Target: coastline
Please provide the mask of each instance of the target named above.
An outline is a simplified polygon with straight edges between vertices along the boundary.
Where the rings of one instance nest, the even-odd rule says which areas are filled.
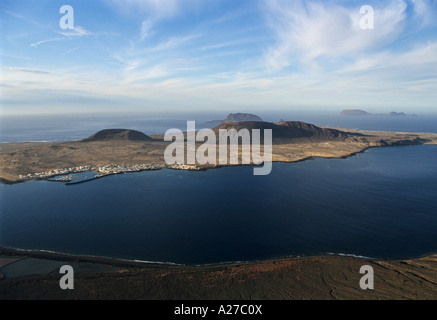
[[[325,258],[329,257],[344,258],[351,258],[366,261],[390,261],[413,260],[420,259],[432,256],[437,256],[437,251],[414,256],[408,256],[397,259],[387,258],[368,257],[351,253],[333,253],[329,252],[305,255],[304,254],[273,257],[262,259],[217,262],[213,263],[193,264],[186,264],[167,261],[151,261],[136,259],[121,258],[104,256],[68,253],[47,250],[35,249],[25,249],[0,246],[0,256],[21,256],[53,260],[68,261],[72,260],[76,261],[105,264],[117,266],[157,267],[155,266],[164,267],[200,268],[207,267],[214,267],[238,265],[247,265],[270,262],[317,258]]]
[[[311,155],[302,155],[288,159],[278,152],[278,154],[273,153],[272,163],[297,163],[318,158],[329,159],[346,159],[365,152],[374,148],[405,146],[430,145],[437,145],[437,134],[426,134],[434,138],[430,140],[417,138],[412,140],[405,140],[388,142],[384,141],[379,144],[372,144],[357,146],[352,150],[348,151],[344,150],[333,150],[331,154],[318,154],[315,152]],[[86,180],[77,182],[59,181],[60,182],[66,182],[66,185],[72,185],[79,184],[98,179],[108,176],[120,174],[141,172],[146,171],[153,171],[166,169],[173,170],[204,171],[212,169],[218,169],[226,167],[258,166],[254,164],[200,165],[189,166],[187,165],[177,165],[169,166],[162,160],[154,163],[135,163],[130,166],[157,166],[156,168],[152,168],[137,170],[121,170],[117,172],[112,172],[100,174]],[[87,173],[96,171],[96,165],[90,164],[79,166],[89,168],[84,170],[78,168],[60,169],[52,169],[49,171],[65,171],[65,173],[60,173],[46,174],[45,172],[39,173],[30,173],[20,174],[18,179],[6,178],[0,171],[0,184],[12,185],[18,183],[22,183],[28,181],[55,181],[50,179],[76,173]],[[120,167],[127,166],[126,164],[117,163],[112,163],[106,166]],[[282,145],[276,145],[277,148],[282,148]],[[403,133],[392,133],[395,134],[405,134]],[[27,175],[33,177],[23,177]],[[67,144],[72,142],[63,142]],[[349,129],[354,132],[356,130]]]
[[[354,256],[350,254],[330,253],[307,256],[288,256],[249,261],[235,261],[196,265],[189,265],[167,262],[131,260],[107,257],[80,255],[39,250],[26,250],[0,247],[0,261],[14,257],[47,261],[48,265],[56,261],[74,265],[89,264],[117,268],[115,272],[77,273],[77,286],[74,292],[67,293],[59,291],[59,274],[54,269],[48,274],[28,274],[24,277],[10,278],[2,275],[4,269],[0,268],[0,298],[5,299],[127,299],[174,300],[223,299],[228,300],[281,299],[437,299],[437,253],[397,260]],[[0,146],[1,165],[0,182],[6,184],[21,183],[25,181],[7,180],[5,174],[13,177],[15,173],[36,172],[39,168],[52,170],[64,164],[69,168],[80,166],[92,168],[97,166],[122,167],[120,159],[130,159],[126,166],[135,166],[147,162],[136,160],[147,154],[148,163],[157,164],[162,163],[162,154],[167,144],[156,140],[148,143],[134,143],[98,142],[85,145],[76,142],[24,144],[18,146],[11,144]],[[388,136],[366,131],[367,136],[363,140],[333,141],[301,141],[274,145],[273,163],[295,163],[318,158],[335,159],[345,159],[378,147],[426,145],[437,145],[437,134],[425,134],[419,137],[411,134],[392,133]],[[361,277],[359,270],[364,264],[374,267],[377,281],[375,291],[362,291],[358,284]],[[227,167],[231,165],[199,167],[199,171]],[[73,158],[81,151],[90,156]],[[159,169],[186,170],[181,168],[177,169],[165,167]],[[118,172],[100,176],[105,176],[125,173]],[[14,163],[7,168],[4,163]],[[139,151],[143,151],[138,157],[134,157]],[[12,268],[15,262],[6,266]]]
[[[92,263],[96,263],[117,266],[126,266],[149,267],[159,266],[162,267],[174,267],[176,266],[181,267],[185,265],[169,262],[147,261],[126,259],[102,256],[86,255],[65,253],[47,250],[13,248],[0,246],[0,256],[18,256],[64,261],[74,261]]]
[[[99,268],[111,270],[97,273],[75,273],[75,290],[63,291],[59,289],[59,273],[39,274],[0,280],[0,296],[4,299],[67,299],[104,299],[123,300],[127,299],[160,300],[338,300],[348,299],[377,300],[437,299],[437,255],[427,255],[420,258],[396,260],[385,260],[336,255],[320,255],[305,257],[288,257],[245,262],[238,262],[194,266],[162,264],[106,258],[70,255],[47,252],[32,252],[13,249],[0,248],[0,258],[35,258],[41,261],[58,261],[58,265],[64,263],[79,266],[83,264],[94,264]],[[361,290],[359,284],[361,276],[359,272],[362,265],[370,265],[375,271],[375,290]],[[12,266],[18,262],[13,262],[7,266]]]

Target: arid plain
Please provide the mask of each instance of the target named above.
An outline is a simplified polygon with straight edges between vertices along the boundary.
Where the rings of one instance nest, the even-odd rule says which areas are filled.
[[[75,292],[63,292],[59,290],[59,275],[55,273],[44,275],[33,275],[0,281],[0,296],[6,299],[213,299],[437,299],[437,255],[415,259],[395,261],[381,261],[340,256],[330,256],[295,258],[284,258],[267,261],[196,267],[142,264],[105,259],[33,252],[25,253],[9,249],[0,249],[0,258],[25,257],[80,263],[92,263],[102,266],[117,267],[117,272],[77,274]],[[114,136],[114,131],[102,131],[82,141],[22,143],[0,143],[0,177],[4,183],[16,183],[24,180],[19,176],[58,169],[82,166],[160,164],[165,166],[164,151],[171,142],[163,142],[163,135],[148,136],[129,130],[118,130]],[[259,123],[244,123],[222,124],[215,129],[273,128],[273,162],[296,162],[316,157],[331,158],[345,158],[374,147],[382,147],[416,145],[437,145],[437,134],[423,133],[376,132],[347,129],[322,128],[303,123],[284,122],[279,124]],[[359,286],[360,275],[359,270],[365,263],[375,269],[375,290],[361,290]],[[200,167],[206,169],[218,167],[209,165]],[[243,147],[239,153],[245,152]]]
[[[87,140],[60,142],[40,142],[6,143],[0,144],[0,179],[8,183],[21,182],[19,176],[61,169],[81,166],[159,164],[165,165],[164,152],[170,143],[164,142],[163,135],[144,136],[144,139],[129,138],[130,130],[125,130],[117,138],[109,138],[105,136]],[[437,134],[425,133],[408,133],[364,131],[348,129],[320,128],[316,126],[298,122],[284,122],[279,125],[264,123],[226,123],[219,126],[214,130],[225,129],[254,129],[273,128],[273,139],[272,162],[296,162],[316,157],[329,158],[344,158],[364,151],[373,147],[379,147],[428,144],[437,146]],[[214,165],[205,165],[201,168],[217,167]],[[246,150],[240,148],[240,161],[241,155]]]

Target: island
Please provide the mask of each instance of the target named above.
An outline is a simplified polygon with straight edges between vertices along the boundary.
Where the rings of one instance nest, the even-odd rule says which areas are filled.
[[[263,122],[263,120],[258,116],[253,114],[245,113],[234,113],[236,114],[231,113],[223,120],[213,120],[208,122],[211,123],[215,123],[217,124],[229,122],[251,122],[249,121],[256,122]]]
[[[163,135],[146,135],[137,131],[125,129],[108,129],[100,131],[89,137],[78,141],[5,143],[0,144],[0,180],[4,183],[14,183],[37,179],[46,179],[70,174],[94,171],[100,176],[166,168],[178,170],[203,170],[220,167],[216,165],[196,165],[176,164],[168,167],[164,158],[164,151],[171,142],[165,142]],[[348,129],[320,127],[312,124],[296,121],[283,121],[276,123],[253,121],[244,122],[225,122],[214,128],[216,132],[222,129],[248,130],[259,129],[272,129],[273,139],[272,162],[296,162],[317,157],[328,158],[345,158],[362,152],[370,148],[377,147],[412,145],[437,145],[437,134],[429,133],[381,132]],[[240,149],[240,159],[243,151]]]
[[[372,115],[366,111],[362,110],[354,109],[350,109],[352,110],[343,110],[341,113],[341,115],[346,116],[365,116]]]
[[[402,112],[393,112],[378,114],[373,114],[363,110],[355,109],[351,109],[349,110],[343,110],[341,113],[342,116],[381,116],[400,117],[413,116],[417,116],[416,114],[408,115],[406,113]]]
[[[306,257],[284,257],[262,261],[235,262],[227,264],[196,266],[129,261],[111,258],[72,255],[42,251],[30,251],[0,247],[0,296],[4,299],[178,299],[186,300],[209,299],[240,300],[274,299],[437,299],[437,255],[400,260],[380,260],[347,256],[330,255]],[[164,160],[164,151],[170,142],[165,142],[162,135],[149,135],[130,129],[106,129],[78,141],[6,143],[0,144],[0,177],[3,183],[16,183],[39,179],[51,179],[66,183],[75,183],[74,175],[91,172],[98,178],[110,175],[168,168],[175,170],[205,170],[220,167],[211,166],[175,164],[169,167]],[[221,123],[213,130],[271,129],[273,141],[273,162],[296,162],[316,157],[331,158],[345,158],[375,147],[419,145],[437,145],[437,133],[381,132],[322,127],[300,121],[282,121],[275,123],[255,121]],[[75,265],[75,290],[59,290],[59,265]],[[364,265],[370,265],[375,271],[377,285],[374,290],[360,290],[359,283],[361,275],[358,270]],[[31,263],[32,259],[38,259],[41,272],[35,276]]]

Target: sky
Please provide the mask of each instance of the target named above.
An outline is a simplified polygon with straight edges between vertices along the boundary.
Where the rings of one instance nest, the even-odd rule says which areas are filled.
[[[0,105],[2,114],[36,114],[168,112],[232,111],[237,112],[255,112],[261,110],[323,110],[362,109],[375,113],[397,111],[416,113],[437,111],[437,0],[332,1],[268,0],[49,0],[1,0],[0,5]],[[67,12],[60,13],[60,7],[70,5],[74,11],[74,29],[62,29],[60,22]],[[373,29],[362,28],[363,20],[369,22],[367,12],[359,12],[364,5],[373,7]]]

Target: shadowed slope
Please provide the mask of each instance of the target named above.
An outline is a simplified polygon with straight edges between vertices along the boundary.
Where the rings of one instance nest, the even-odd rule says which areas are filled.
[[[321,128],[311,124],[296,121],[284,122],[286,121],[275,124],[266,122],[244,122],[224,123],[214,128],[214,130],[217,134],[221,130],[230,130],[234,129],[238,131],[243,129],[247,129],[250,131],[257,129],[261,130],[261,137],[263,137],[263,130],[268,129],[272,129],[272,136],[274,140],[293,139],[302,139],[302,138],[320,141],[335,140],[343,140],[348,137],[348,133],[333,129]]]
[[[93,135],[88,138],[82,140],[82,142],[106,141],[120,140],[123,141],[148,141],[153,139],[141,132],[133,130],[119,129],[108,129],[100,131]]]

